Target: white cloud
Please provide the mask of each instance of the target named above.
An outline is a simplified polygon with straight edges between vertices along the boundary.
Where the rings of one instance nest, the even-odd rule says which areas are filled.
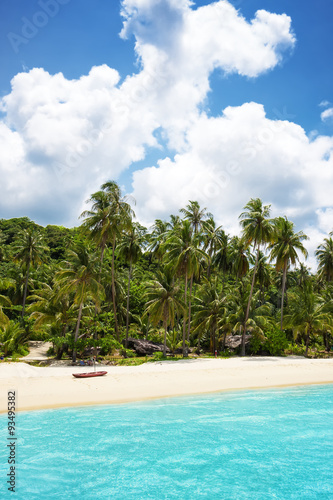
[[[156,217],[167,218],[170,213],[175,213],[191,199],[196,200],[214,214],[218,222],[232,233],[239,232],[238,216],[250,198],[259,197],[266,203],[272,203],[272,216],[285,215],[296,223],[297,230],[309,228],[310,233],[317,238],[307,246],[315,248],[329,231],[333,229],[332,208],[325,208],[332,205],[331,195],[333,188],[333,138],[320,136],[310,140],[300,126],[286,120],[271,120],[266,117],[263,107],[256,103],[247,103],[239,107],[227,107],[221,117],[209,118],[203,114],[189,130],[187,134],[187,149],[184,153],[176,155],[174,160],[167,158],[159,162],[158,168],[153,167],[134,172],[133,194],[137,201],[137,212],[140,218],[147,223]],[[316,265],[312,255],[311,266]]]
[[[194,10],[188,0],[124,0],[122,4],[124,20],[123,36],[133,33],[136,39],[135,49],[142,66],[139,73],[128,77],[121,85],[117,71],[105,65],[93,67],[89,73],[76,80],[68,80],[60,73],[52,76],[42,68],[35,68],[26,73],[17,74],[12,81],[12,91],[1,100],[0,109],[5,116],[1,123],[0,148],[0,171],[2,186],[0,206],[3,216],[28,215],[41,221],[49,221],[66,224],[74,224],[83,201],[108,178],[116,178],[134,162],[144,158],[148,147],[158,147],[154,132],[159,128],[173,148],[181,153],[188,150],[186,139],[188,130],[194,132],[201,122],[199,107],[204,101],[209,90],[209,75],[217,66],[227,73],[234,72],[251,77],[273,68],[281,61],[281,51],[294,45],[295,39],[290,29],[290,17],[258,11],[252,22],[248,22],[227,2],[222,0]]]
[[[321,113],[321,117],[322,121],[326,121],[331,120],[333,119],[333,107],[327,109]]]

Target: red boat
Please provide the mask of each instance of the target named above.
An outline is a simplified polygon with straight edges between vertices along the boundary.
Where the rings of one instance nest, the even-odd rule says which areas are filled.
[[[72,375],[76,378],[82,378],[95,377],[102,376],[107,374],[107,371],[98,371],[94,372],[78,373],[73,373]]]

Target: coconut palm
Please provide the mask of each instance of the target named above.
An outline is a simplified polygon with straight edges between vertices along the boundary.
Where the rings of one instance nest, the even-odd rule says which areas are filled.
[[[299,259],[297,252],[301,252],[307,258],[307,251],[301,242],[309,238],[301,231],[295,234],[294,229],[294,224],[285,217],[279,217],[274,221],[275,235],[275,241],[269,245],[270,255],[270,260],[276,260],[275,267],[277,271],[283,270],[283,273],[281,303],[281,312],[280,327],[282,332],[283,326],[283,319],[284,297],[286,286],[287,271],[290,264],[295,265]]]
[[[321,296],[313,291],[313,286],[311,282],[308,282],[301,290],[296,293],[291,294],[289,308],[291,313],[286,316],[285,321],[287,326],[292,328],[295,335],[301,334],[305,335],[306,343],[306,350],[305,354],[307,357],[310,337],[312,335],[323,333],[324,330],[332,332],[333,328],[332,313],[332,303],[328,304]]]
[[[225,273],[227,269],[227,260],[226,256],[227,252],[228,238],[221,226],[216,227],[215,220],[211,218],[203,222],[202,229],[202,241],[204,249],[207,253],[209,257],[209,261],[207,271],[207,277],[210,278],[211,263],[215,264]]]
[[[26,271],[25,278],[25,282],[23,296],[22,311],[21,316],[24,317],[29,278],[31,266],[35,266],[41,263],[47,251],[47,248],[44,243],[41,233],[37,229],[29,228],[21,231],[17,236],[14,247],[14,259],[19,262],[24,266]]]
[[[193,320],[193,324],[194,328],[193,333],[199,332],[199,338],[206,331],[210,331],[211,344],[211,348],[214,355],[216,348],[216,335],[225,320],[227,313],[227,304],[226,297],[223,293],[217,278],[216,278],[211,281],[206,280],[206,282],[201,286],[198,294],[195,300],[195,312]]]
[[[251,199],[244,208],[246,210],[239,216],[242,229],[242,233],[247,245],[253,245],[253,251],[257,250],[256,258],[254,267],[251,287],[248,302],[244,323],[242,349],[241,356],[245,355],[245,335],[246,325],[249,315],[250,308],[254,287],[255,279],[260,252],[260,247],[272,242],[274,234],[272,221],[269,219],[270,211],[270,205],[263,206],[262,201],[258,198],[254,199]]]
[[[112,297],[115,325],[115,330],[118,342],[119,336],[117,316],[115,280],[115,264],[114,266],[116,244],[123,231],[130,228],[134,214],[127,197],[122,197],[120,188],[116,182],[109,181],[101,186],[101,191],[94,193],[88,201],[93,204],[91,210],[85,211],[80,216],[85,218],[83,226],[89,229],[92,237],[100,247],[101,253],[101,265],[105,249],[108,243],[111,243],[112,253],[111,279],[112,285]]]
[[[267,257],[261,252],[260,252],[257,269],[256,276],[256,281],[258,282],[260,290],[260,300],[263,305],[264,299],[264,288],[268,289],[271,283],[271,277],[272,270],[271,266],[267,263]]]
[[[2,231],[0,229],[0,262],[4,260],[6,256],[6,247],[5,242],[6,244],[6,238]]]
[[[154,224],[151,229],[151,232],[148,238],[149,242],[148,251],[153,255],[161,262],[164,253],[162,250],[162,245],[165,241],[168,234],[169,228],[169,224],[161,219],[156,219]]]
[[[245,323],[248,302],[245,290],[251,285],[241,282],[238,288],[234,289],[232,293],[228,298],[228,312],[227,323],[230,325],[232,333],[242,335],[241,348],[243,350],[243,341],[245,345],[245,335],[247,331],[263,340],[264,338],[264,332],[267,327],[272,326],[272,323],[270,319],[271,312],[271,306],[267,304],[259,305],[260,290],[253,294],[250,307],[249,315]]]
[[[75,331],[74,339],[73,362],[76,362],[76,345],[78,338],[79,330],[84,306],[93,303],[98,309],[101,301],[104,296],[104,290],[98,279],[98,269],[97,260],[95,256],[86,245],[78,244],[74,250],[69,251],[68,260],[64,262],[64,268],[56,275],[56,280],[59,286],[59,296],[74,293],[73,303],[78,307],[78,314]]]
[[[189,201],[189,204],[184,208],[180,209],[180,211],[184,216],[185,220],[189,220],[193,229],[195,235],[202,229],[204,220],[212,216],[212,214],[208,213],[206,208],[201,209],[199,203],[196,201]]]
[[[318,261],[318,268],[319,276],[326,281],[329,282],[333,281],[333,238],[329,237],[324,239],[324,244],[319,245],[315,253]]]
[[[3,326],[7,325],[9,323],[9,319],[7,315],[3,312],[3,307],[9,307],[11,306],[11,302],[8,297],[4,296],[5,295],[0,295],[0,327]]]
[[[149,316],[153,324],[157,326],[160,321],[163,321],[164,333],[164,340],[163,355],[166,356],[167,329],[169,325],[173,328],[174,324],[175,314],[183,312],[183,304],[179,297],[179,286],[175,285],[174,276],[170,268],[165,267],[163,271],[157,273],[156,279],[147,283],[147,296],[148,300],[145,314]]]
[[[184,297],[185,309],[187,305],[187,296],[188,280],[190,281],[190,285],[188,309],[188,319],[187,340],[189,340],[191,315],[191,302],[193,279],[198,273],[202,260],[207,261],[207,256],[203,250],[198,247],[199,243],[199,239],[198,235],[193,235],[191,224],[190,220],[184,220],[180,226],[174,231],[166,241],[164,247],[167,251],[166,260],[172,267],[176,273],[184,277],[185,282]],[[187,356],[186,341],[186,331],[187,319],[185,313],[183,320],[183,355]]]
[[[228,255],[228,249],[224,260],[226,267],[228,264],[228,259],[230,262],[232,271],[236,278],[236,284],[238,281],[238,279],[241,279],[248,273],[250,264],[251,256],[250,252],[244,239],[236,236],[231,239],[229,249],[229,258]]]
[[[0,342],[2,343],[4,351],[4,355],[7,356],[12,354],[21,350],[22,346],[24,346],[28,340],[29,334],[21,325],[11,320],[4,325],[0,328]],[[23,352],[20,353],[23,354]]]
[[[139,259],[142,254],[142,248],[144,235],[138,224],[133,224],[129,231],[124,234],[118,246],[118,251],[120,256],[129,264],[128,283],[127,296],[126,319],[126,334],[125,347],[128,348],[129,312],[130,287],[132,275],[132,267]]]
[[[42,283],[39,289],[34,291],[34,294],[29,297],[31,303],[27,308],[31,319],[35,320],[34,328],[38,329],[46,325],[51,327],[60,334],[60,336],[63,340],[58,346],[56,355],[57,359],[61,359],[64,351],[65,336],[69,326],[74,321],[76,313],[75,305],[70,303],[70,293],[61,293],[57,282],[50,285],[46,283]]]

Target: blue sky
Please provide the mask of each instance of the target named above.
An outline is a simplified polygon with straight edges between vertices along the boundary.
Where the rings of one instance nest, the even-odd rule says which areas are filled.
[[[272,2],[267,0],[197,1],[192,4],[186,0],[124,0],[120,2],[76,0],[2,0],[0,7],[1,52],[0,97],[0,164],[1,184],[0,217],[6,218],[26,215],[40,223],[76,225],[85,200],[107,179],[115,179],[136,198],[137,218],[147,224],[176,212],[190,199],[199,199],[230,232],[238,232],[237,217],[250,197],[259,196],[272,206],[273,215],[286,215],[311,236],[310,251],[333,229],[333,211],[331,197],[333,178],[332,150],[333,146],[333,67],[331,63],[333,44],[333,4],[327,0],[301,0]]]

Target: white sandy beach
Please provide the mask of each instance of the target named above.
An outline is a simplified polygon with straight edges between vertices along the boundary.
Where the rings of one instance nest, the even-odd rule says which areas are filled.
[[[76,379],[72,376],[73,372],[85,372],[93,369],[89,367],[34,367],[24,363],[0,363],[0,412],[7,412],[7,390],[16,390],[16,407],[18,411],[37,409],[87,405],[119,403],[157,398],[232,390],[262,388],[296,385],[333,383],[333,359],[307,359],[299,357],[278,358],[274,357],[243,357],[245,358],[181,360],[177,362],[169,361],[145,364],[133,367],[117,366],[97,367],[109,372],[103,377]]]

